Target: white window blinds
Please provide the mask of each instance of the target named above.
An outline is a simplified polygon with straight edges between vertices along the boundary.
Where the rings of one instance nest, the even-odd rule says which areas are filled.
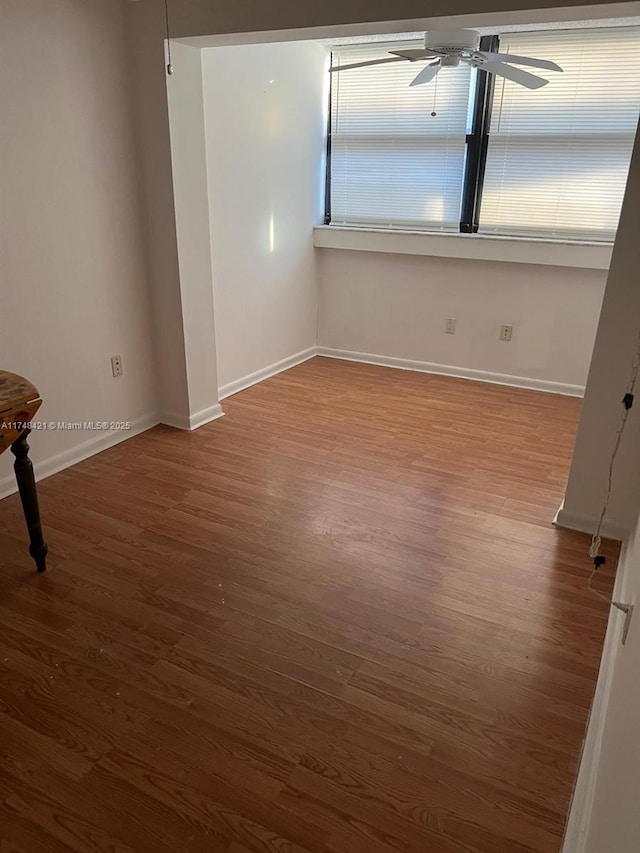
[[[470,93],[470,69],[466,66],[443,69],[437,77],[437,91],[434,83],[411,88],[409,84],[425,63],[398,62],[337,73],[332,76],[330,204],[332,223],[376,227],[458,231],[465,161],[467,116]],[[354,45],[333,49],[333,65],[387,57],[390,50],[424,45],[404,42],[400,45]],[[436,117],[432,117],[435,96]]]
[[[564,69],[564,73],[537,72],[551,80],[548,86],[533,92],[506,80],[496,78],[480,219],[480,232],[584,240],[612,240],[615,236],[640,108],[640,28],[535,32],[501,35],[500,51],[553,60]]]

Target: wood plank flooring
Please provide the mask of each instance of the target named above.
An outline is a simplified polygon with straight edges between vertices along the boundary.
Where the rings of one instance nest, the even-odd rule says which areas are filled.
[[[183,853],[558,853],[604,639],[608,606],[588,592],[588,537],[550,526],[563,493],[581,401],[540,393],[317,358],[224,401],[226,417],[190,435],[161,426],[40,483],[41,508],[50,550],[50,570],[38,577],[28,556],[17,497],[0,502],[0,850],[4,853]],[[611,589],[614,558],[598,579],[601,590]]]

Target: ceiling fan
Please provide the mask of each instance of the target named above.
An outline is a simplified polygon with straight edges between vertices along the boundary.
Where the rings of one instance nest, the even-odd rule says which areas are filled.
[[[508,79],[530,89],[538,89],[548,84],[548,80],[513,66],[522,65],[554,71],[563,71],[560,65],[548,60],[525,57],[507,53],[498,53],[479,50],[480,40],[480,33],[474,30],[459,30],[455,31],[433,31],[425,33],[425,49],[390,50],[391,57],[330,67],[331,73],[367,66],[403,61],[417,62],[432,60],[411,82],[409,86],[416,86],[430,82],[443,67],[456,67],[462,62],[471,66]]]

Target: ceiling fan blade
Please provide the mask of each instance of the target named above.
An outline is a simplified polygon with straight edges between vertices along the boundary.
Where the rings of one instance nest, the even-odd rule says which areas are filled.
[[[427,83],[433,79],[440,70],[441,66],[439,62],[428,65],[422,69],[418,75],[413,80],[410,84],[411,87]]]
[[[479,51],[477,54],[487,60],[492,61],[498,61],[510,63],[518,65],[522,65],[563,72],[562,68],[554,62],[548,60],[525,57],[507,53],[499,53]]]
[[[393,57],[348,64],[345,65],[331,66],[329,70],[331,74],[333,73],[345,70],[394,62],[403,61],[404,57]]]
[[[490,61],[479,63],[478,67],[491,73],[511,80],[530,89],[537,89],[547,85],[549,81],[542,78],[506,64],[499,61],[494,62]]]
[[[411,61],[415,61],[432,58],[436,58],[436,56],[433,52],[422,49],[406,49],[408,50],[392,51],[388,52],[394,55]]]

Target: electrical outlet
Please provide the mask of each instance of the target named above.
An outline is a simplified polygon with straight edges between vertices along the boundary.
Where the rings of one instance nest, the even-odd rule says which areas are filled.
[[[123,373],[122,360],[120,355],[115,355],[111,357],[112,374],[114,378],[121,377]]]
[[[505,324],[500,327],[500,340],[506,342],[511,341],[513,328],[511,324]]]
[[[447,318],[445,326],[445,332],[448,334],[454,334],[456,330],[456,325],[457,321],[456,318]]]

